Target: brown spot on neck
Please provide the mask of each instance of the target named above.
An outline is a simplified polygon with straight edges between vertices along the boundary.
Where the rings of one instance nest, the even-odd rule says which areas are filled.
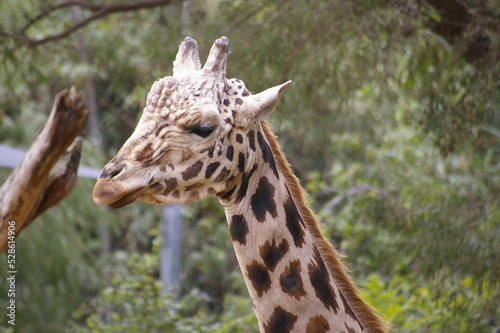
[[[254,260],[251,264],[246,267],[246,271],[247,275],[259,297],[260,297],[271,288],[271,282],[268,270],[265,266],[260,263]]]
[[[264,333],[284,333],[291,332],[298,318],[298,316],[285,310],[283,307],[279,306],[274,309],[272,314],[267,323],[264,323]]]
[[[296,206],[291,197],[286,200],[284,205],[286,226],[293,238],[295,246],[302,247],[305,242],[304,238],[305,236],[305,232],[303,228],[303,222],[301,217]]]
[[[320,230],[318,219],[308,206],[306,196],[297,178],[293,173],[291,168],[286,158],[282,152],[278,142],[276,138],[265,121],[261,122],[263,132],[269,143],[278,168],[286,183],[295,204],[307,228],[324,259],[324,264],[342,293],[352,310],[356,315],[365,330],[372,332],[382,333],[387,331],[388,325],[382,320],[374,309],[362,300],[357,289],[352,280],[347,274],[347,270],[341,259],[340,253],[325,239]]]
[[[315,262],[311,262],[308,266],[308,273],[311,284],[315,292],[315,294],[318,298],[324,305],[328,309],[332,310],[336,315],[339,310],[339,305],[337,301],[338,296],[335,291],[331,284],[330,277],[328,272],[325,267],[321,258],[317,256]]]
[[[242,245],[246,245],[246,237],[249,232],[249,230],[248,225],[244,216],[242,215],[233,215],[231,219],[230,225],[229,228],[230,234],[233,241],[234,242],[238,242]]]
[[[300,262],[298,259],[290,262],[283,272],[280,276],[280,284],[282,291],[298,300],[302,297],[306,295],[306,293],[303,286],[303,282],[301,276],[301,267]]]
[[[327,320],[324,316],[319,315],[317,316],[311,317],[308,321],[306,331],[308,333],[326,333],[330,330],[330,326]]]
[[[257,134],[258,142],[261,149],[261,151],[264,162],[268,163],[272,170],[275,176],[279,179],[279,174],[275,161],[272,150],[264,137],[263,133],[259,131]]]
[[[272,242],[266,241],[264,245],[260,246],[259,249],[260,254],[266,265],[273,272],[277,265],[289,250],[289,245],[287,239],[282,239],[278,246],[275,241],[277,240],[273,239]]]
[[[252,210],[258,222],[264,222],[266,218],[266,213],[270,213],[273,218],[277,217],[277,212],[275,200],[274,196],[275,192],[275,188],[269,181],[266,177],[261,177],[259,180],[258,186],[255,192],[251,198],[251,204]]]
[[[255,132],[254,130],[250,130],[247,135],[248,140],[250,149],[255,152],[256,149],[255,144]]]

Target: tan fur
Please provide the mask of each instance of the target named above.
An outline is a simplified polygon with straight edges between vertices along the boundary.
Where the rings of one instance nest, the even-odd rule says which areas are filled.
[[[282,152],[277,139],[266,122],[261,122],[266,137],[269,142],[279,170],[285,178],[285,182],[289,186],[291,194],[307,227],[315,242],[324,260],[331,275],[336,282],[351,308],[354,312],[366,332],[375,333],[387,332],[390,325],[382,320],[375,309],[374,309],[360,298],[358,290],[353,281],[347,273],[348,270],[342,261],[342,256],[325,238],[321,232],[320,224],[318,219],[308,206],[306,195],[298,179],[294,174],[286,158]]]

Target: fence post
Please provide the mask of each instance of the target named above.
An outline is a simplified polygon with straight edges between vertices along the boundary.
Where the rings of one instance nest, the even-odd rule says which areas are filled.
[[[165,283],[164,292],[167,293],[177,292],[179,288],[179,279],[181,264],[182,240],[182,205],[174,204],[165,204],[163,207],[163,215],[161,229],[164,240],[161,250],[160,261],[160,280]]]

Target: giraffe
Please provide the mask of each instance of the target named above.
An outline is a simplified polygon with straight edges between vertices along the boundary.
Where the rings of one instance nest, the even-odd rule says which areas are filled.
[[[173,75],[155,81],[148,95],[146,106],[134,132],[115,156],[103,169],[93,190],[93,200],[98,204],[118,208],[138,200],[150,203],[189,203],[211,195],[217,196],[225,210],[230,235],[240,268],[250,295],[261,332],[385,332],[387,327],[374,310],[362,300],[342,261],[341,255],[322,235],[318,220],[308,206],[306,196],[265,119],[269,116],[291,82],[289,81],[254,95],[249,92],[242,81],[237,79],[226,79],[226,63],[229,52],[229,40],[225,37],[216,40],[203,67],[200,63],[198,45],[194,39],[188,37],[181,43],[173,65]]]

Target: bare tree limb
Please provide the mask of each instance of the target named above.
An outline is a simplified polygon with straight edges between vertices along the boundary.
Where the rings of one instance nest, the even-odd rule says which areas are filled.
[[[67,1],[54,5],[50,6],[42,10],[41,12],[30,19],[28,21],[21,29],[22,34],[31,26],[38,21],[44,18],[54,12],[60,9],[71,6],[79,7],[87,9],[93,11],[100,9],[97,7],[102,7],[102,5],[97,5],[76,0]]]
[[[327,203],[325,205],[323,209],[326,211],[331,211],[334,209],[346,199],[348,199],[352,196],[359,193],[366,192],[372,190],[372,186],[368,184],[360,184],[362,185],[357,185],[350,188],[344,191],[336,196]]]
[[[46,210],[57,203],[68,195],[76,185],[81,146],[79,139],[75,139],[85,124],[87,117],[87,112],[81,95],[74,87],[58,94],[55,99],[53,108],[45,125],[39,134],[21,163],[12,173],[0,189],[0,253],[7,247],[7,235],[10,222],[14,221],[16,236],[34,219]]]
[[[64,2],[48,7],[32,18],[21,28],[19,33],[4,31],[0,31],[0,36],[3,37],[17,40],[25,45],[34,46],[63,38],[67,36],[91,22],[108,15],[115,13],[130,11],[147,8],[153,8],[167,5],[176,0],[141,0],[128,3],[108,4],[95,4],[88,2],[76,0],[69,0]],[[36,39],[29,37],[26,32],[28,28],[49,15],[54,12],[70,6],[76,6],[85,9],[90,10],[92,14],[64,30],[44,38]]]
[[[247,21],[249,20],[256,15],[262,10],[266,7],[266,3],[263,2],[261,5],[256,7],[256,8],[249,12],[245,15],[234,21],[228,29],[227,28],[228,33],[233,30],[238,28]]]

